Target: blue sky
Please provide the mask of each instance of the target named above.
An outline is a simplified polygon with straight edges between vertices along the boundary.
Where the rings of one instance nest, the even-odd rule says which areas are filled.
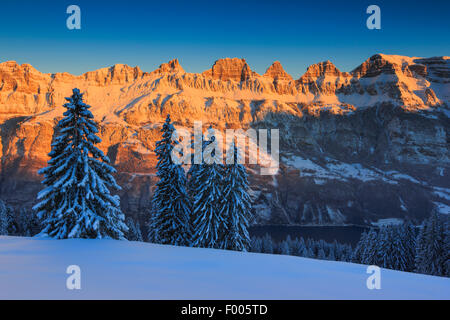
[[[162,63],[177,57],[187,72],[201,72],[211,67],[216,59],[226,57],[244,57],[253,70],[263,74],[272,61],[279,60],[287,71],[296,78],[303,74],[309,64],[331,59],[342,71],[349,71],[373,54],[381,53],[417,56],[429,56],[450,55],[450,1],[406,1],[402,0],[390,1],[331,1],[323,0],[311,1],[279,0],[273,1],[257,0],[223,1],[215,0],[153,1],[149,0],[95,1],[74,0],[41,1],[2,0],[0,7],[0,61],[14,60],[20,63],[30,63],[42,72],[67,72],[78,74],[119,63],[139,66],[145,71],[152,71]],[[67,30],[66,25],[66,7],[76,3],[81,9],[81,30]],[[366,9],[371,3],[381,7],[381,30],[368,30],[366,26]]]

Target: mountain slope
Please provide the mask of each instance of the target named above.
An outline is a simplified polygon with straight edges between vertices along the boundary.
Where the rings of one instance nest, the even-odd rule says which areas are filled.
[[[0,299],[448,299],[450,295],[450,279],[381,269],[381,290],[369,290],[366,286],[367,277],[366,266],[347,263],[326,261],[286,256],[234,252],[210,249],[189,248],[155,245],[146,243],[106,240],[49,240],[9,237],[0,237]],[[81,270],[81,290],[66,290],[66,270],[69,265],[78,265]]]
[[[449,124],[450,70],[449,57],[416,58],[378,54],[371,57],[351,72],[341,72],[329,60],[310,66],[304,75],[295,81],[277,61],[262,76],[255,73],[244,59],[220,59],[208,70],[200,74],[186,73],[177,59],[161,65],[157,70],[150,72],[120,64],[75,76],[66,73],[44,74],[29,65],[19,65],[12,61],[0,63],[0,197],[19,207],[30,207],[39,188],[37,170],[46,164],[55,122],[62,116],[64,100],[75,86],[81,89],[99,124],[102,141],[100,148],[106,152],[119,172],[119,180],[125,191],[121,192],[123,209],[128,213],[136,216],[148,210],[150,198],[155,181],[154,173],[155,159],[153,151],[155,142],[159,137],[159,127],[168,112],[178,126],[192,127],[193,120],[203,121],[205,129],[210,124],[220,128],[280,128],[281,164],[277,176],[263,177],[255,173],[251,177],[257,223],[312,223],[317,224],[370,223],[382,218],[412,218],[420,220],[436,207],[445,213],[450,204],[448,136]]]

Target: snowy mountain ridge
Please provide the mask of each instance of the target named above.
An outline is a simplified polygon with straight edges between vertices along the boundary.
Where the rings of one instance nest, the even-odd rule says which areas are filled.
[[[411,110],[426,109],[443,104],[450,104],[450,57],[418,58],[378,54],[371,57],[350,73],[340,71],[329,61],[314,64],[307,69],[306,73],[296,80],[286,73],[279,62],[273,63],[262,77],[252,70],[244,59],[218,59],[212,68],[200,74],[186,73],[176,58],[151,72],[144,72],[139,68],[120,64],[75,76],[67,73],[43,74],[27,64],[19,65],[13,61],[0,63],[0,113],[5,117],[9,114],[35,115],[47,111],[52,111],[41,118],[51,118],[60,115],[63,99],[73,87],[79,87],[86,95],[89,103],[96,107],[95,112],[98,118],[118,116],[131,124],[136,120],[141,124],[150,120],[156,120],[157,114],[151,110],[143,115],[143,107],[152,106],[167,109],[177,106],[179,110],[182,99],[199,116],[212,106],[233,110],[237,107],[251,107],[251,101],[264,100],[269,106],[272,102],[278,110],[297,114],[300,104],[318,104],[331,106],[334,113],[339,113],[349,109],[365,107],[384,102],[394,103]],[[252,121],[261,116],[258,111],[244,117],[240,122]],[[222,121],[230,122],[236,120],[231,117]]]

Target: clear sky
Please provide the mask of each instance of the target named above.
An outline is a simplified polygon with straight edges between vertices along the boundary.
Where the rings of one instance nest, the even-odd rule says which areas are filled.
[[[252,69],[262,74],[273,61],[280,60],[287,72],[297,79],[303,73],[308,65],[329,59],[343,71],[350,71],[373,54],[381,53],[428,57],[450,55],[450,1],[427,0],[415,1],[394,0],[348,1],[310,0],[306,1],[286,0],[225,0],[185,0],[181,1],[157,0],[86,1],[82,0],[34,1],[2,0],[0,4],[0,61],[14,60],[20,63],[30,63],[42,72],[60,72],[65,71],[76,74],[120,63],[141,67],[145,71],[152,71],[162,63],[176,57],[187,72],[201,72],[211,67],[215,60],[225,57],[236,57],[245,58]],[[76,3],[81,9],[81,30],[67,30],[66,25],[66,7]],[[369,30],[366,26],[366,9],[371,3],[381,7],[381,30]]]

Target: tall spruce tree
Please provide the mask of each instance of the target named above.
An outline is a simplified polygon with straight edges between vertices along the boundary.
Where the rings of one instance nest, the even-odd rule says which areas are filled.
[[[43,229],[40,234],[56,238],[105,238],[124,239],[124,234],[127,230],[121,210],[119,197],[111,194],[109,188],[120,190],[112,174],[116,171],[110,164],[109,158],[94,145],[102,140],[95,134],[99,131],[88,106],[83,101],[83,94],[75,88],[71,97],[66,98],[64,117],[60,120],[55,129],[56,138],[52,144],[48,166],[38,171],[45,177],[42,183],[47,186],[38,195],[39,203],[32,208],[37,211],[39,218],[43,219]]]
[[[362,261],[360,261],[364,264],[371,265],[376,265],[380,266],[381,262],[381,259],[379,255],[380,254],[379,250],[380,238],[379,234],[373,229],[370,229],[365,240],[363,252]]]
[[[396,246],[395,240],[396,234],[395,227],[391,225],[387,225],[382,227],[379,232],[378,237],[377,253],[378,259],[378,263],[375,264],[378,266],[391,269],[394,269],[396,265],[395,258],[395,250],[396,252],[395,244]],[[397,263],[401,264],[402,262]]]
[[[394,246],[393,259],[394,262],[393,267],[396,270],[407,271],[409,272],[414,271],[415,265],[415,232],[414,227],[411,222],[408,221],[395,228]]]
[[[224,217],[227,229],[224,236],[223,243],[223,247],[226,249],[240,251],[247,251],[249,248],[250,240],[248,230],[249,222],[251,214],[250,212],[251,206],[250,197],[248,193],[249,184],[248,183],[248,175],[245,166],[239,163],[239,157],[238,150],[233,142],[230,150],[234,155],[234,159],[233,163],[225,165],[223,172],[223,185],[224,185],[222,197],[221,210],[220,214]]]
[[[156,143],[156,147],[155,152],[158,158],[157,167],[157,175],[159,178],[153,198],[153,214],[150,221],[150,241],[161,244],[180,245],[190,245],[190,237],[189,222],[191,210],[186,188],[186,178],[184,170],[180,164],[176,163],[173,153],[175,146],[180,142],[172,138],[175,129],[168,114],[166,120],[161,130],[162,134],[162,139]]]
[[[194,148],[194,152],[200,152],[200,154],[192,155],[192,163],[187,173],[188,178],[187,185],[187,189],[189,197],[191,202],[194,202],[196,196],[196,192],[202,183],[202,182],[199,178],[199,176],[203,163],[202,155],[205,148],[210,142],[206,140],[202,133],[201,137],[201,141],[196,142],[192,144],[192,148]],[[196,150],[195,143],[197,143],[202,146],[198,148],[202,150]],[[197,163],[199,161],[202,163]]]
[[[449,276],[449,261],[450,257],[449,244],[449,220],[448,216],[441,215],[435,212],[433,212],[430,218],[425,221],[422,226],[417,239],[416,262],[416,272],[440,276]]]
[[[223,164],[216,160],[217,152],[220,146],[216,140],[213,129],[210,127],[208,131],[207,144],[203,153],[203,161],[192,178],[197,180],[191,184],[194,188],[192,191],[194,195],[192,224],[193,234],[192,245],[197,247],[216,248],[223,249],[224,245],[223,241],[227,226],[221,209],[223,193]],[[209,152],[209,156],[205,157],[206,152]]]
[[[407,249],[407,245],[404,232],[403,225],[399,225],[401,226],[396,226],[392,228],[392,232],[393,236],[392,239],[393,245],[390,260],[391,258],[391,263],[390,268],[396,270],[406,271],[408,267],[408,260]]]
[[[357,244],[352,256],[352,261],[356,263],[364,263],[364,254],[365,248],[367,244],[367,241],[368,233],[365,231],[361,234],[360,239]]]

